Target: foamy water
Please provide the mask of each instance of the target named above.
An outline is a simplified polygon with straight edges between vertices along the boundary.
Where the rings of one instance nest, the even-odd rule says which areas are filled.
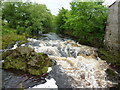
[[[97,55],[96,50],[95,48],[90,47],[82,45],[74,41],[69,39],[65,39],[61,38],[57,35],[53,33],[49,34],[45,34],[46,37],[42,38],[39,40],[34,39],[30,38],[27,40],[29,41],[28,46],[32,48],[37,52],[42,52],[46,53],[49,57],[51,59],[56,61],[59,66],[60,64],[60,69],[69,77],[72,84],[72,87],[79,88],[106,88],[106,87],[111,85],[113,83],[106,79],[106,74],[105,72],[108,67],[107,63],[99,58]],[[37,86],[40,88],[51,88],[58,87],[54,84],[56,83],[54,79],[50,79],[52,80],[47,80],[47,82],[45,84]],[[51,85],[50,83],[51,81]]]
[[[58,88],[57,84],[56,86],[56,82],[53,78],[47,79],[45,77],[46,83],[34,86],[33,88]],[[52,69],[53,68],[49,67],[47,73],[49,73]]]
[[[49,79],[46,79],[46,83],[35,86],[32,88],[58,88],[57,84],[56,86],[56,82],[52,77],[49,81]]]

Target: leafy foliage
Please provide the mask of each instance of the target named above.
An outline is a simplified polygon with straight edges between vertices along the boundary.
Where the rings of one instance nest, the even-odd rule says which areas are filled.
[[[109,51],[104,48],[100,48],[99,50],[98,48],[98,55],[101,59],[106,61],[107,63],[112,64],[110,66],[117,69],[118,72],[120,72],[120,68],[119,70],[120,64],[120,51],[117,52],[117,50],[115,54],[115,52],[113,53]]]
[[[4,27],[3,26],[2,33],[2,41],[1,39],[2,43],[2,47],[0,47],[2,49],[4,49],[12,47],[16,42],[17,41],[23,42],[26,43],[27,41],[25,37],[26,36],[16,34],[15,32],[17,32],[15,30]],[[21,44],[23,44],[22,42]],[[0,46],[1,46],[1,45],[0,44]]]
[[[0,49],[3,49],[10,48],[18,41],[19,41],[19,45],[24,44],[22,43],[27,43],[28,42],[26,38],[27,37],[23,35],[19,35],[15,32],[18,32],[14,29],[9,27],[8,23],[4,22],[5,23],[1,23],[3,24],[2,29],[0,33],[2,34],[1,38],[0,38],[2,45],[0,45]]]
[[[58,28],[57,31],[58,32],[72,36],[77,37],[75,38],[79,38],[77,39],[82,43],[88,44],[88,43],[93,45],[95,44],[96,46],[96,42],[98,42],[100,46],[102,43],[103,39],[105,31],[104,32],[105,25],[107,14],[107,8],[100,3],[92,2],[72,2],[71,5],[71,9],[72,10],[68,11],[63,8],[60,11],[57,17],[56,16],[57,28]]]
[[[57,17],[56,18],[56,22],[55,20],[56,25],[56,29],[58,33],[62,33],[61,32],[63,33],[65,29],[64,27],[66,16],[66,14],[68,11],[62,7],[62,8],[59,13]]]
[[[27,2],[29,3],[15,2],[4,2],[3,5],[3,15],[2,20],[5,21],[6,19],[7,23],[8,21],[9,27],[16,29],[18,34],[25,34],[25,35],[27,34],[34,35],[38,34],[39,31],[45,32],[49,32],[51,28],[51,24],[52,16],[50,12],[45,5],[33,3]]]

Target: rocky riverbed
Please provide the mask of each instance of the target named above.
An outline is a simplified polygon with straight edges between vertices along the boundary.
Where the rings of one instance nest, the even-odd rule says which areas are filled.
[[[16,74],[16,72],[12,70],[12,72],[10,71],[3,70],[3,87],[12,88],[23,87],[27,89],[28,88],[45,88],[43,87],[50,88],[106,88],[111,87],[116,84],[118,83],[116,82],[110,81],[107,76],[106,71],[109,67],[109,65],[104,61],[99,58],[96,53],[97,49],[95,48],[83,45],[82,45],[78,43],[73,40],[66,38],[62,38],[57,35],[58,34],[52,33],[48,33],[50,34],[46,34],[42,35],[45,36],[38,39],[28,38],[28,41],[30,41],[26,44],[22,44],[22,46],[26,46],[31,48],[35,50],[35,52],[39,53],[43,53],[47,54],[50,59],[52,60],[53,64],[51,68],[51,70],[47,75],[36,77],[29,75],[27,75],[23,72],[18,71],[19,73],[20,74]],[[54,82],[52,84],[48,83],[50,82]]]

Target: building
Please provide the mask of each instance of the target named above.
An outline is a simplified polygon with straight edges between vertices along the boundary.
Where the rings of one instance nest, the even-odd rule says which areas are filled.
[[[112,51],[120,50],[120,0],[117,0],[117,1],[113,3],[113,4],[109,6],[109,12],[107,21],[106,30],[105,38],[105,42],[104,42],[107,48]]]

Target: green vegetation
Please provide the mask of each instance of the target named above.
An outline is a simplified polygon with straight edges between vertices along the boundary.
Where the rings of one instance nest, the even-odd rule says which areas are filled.
[[[118,74],[114,72],[115,71],[111,69],[107,69],[106,72],[108,76],[109,80],[116,81],[114,80],[118,81],[119,79],[119,75]]]
[[[102,5],[102,3],[94,2],[73,2],[69,5],[71,5],[71,10],[69,11],[63,8],[59,11],[59,13],[55,18],[56,28],[55,28],[57,33],[59,34],[66,35],[70,36],[70,37],[74,38],[82,44],[84,44],[99,48],[98,53],[100,58],[104,60],[108,63],[111,63],[111,67],[112,66],[118,69],[119,72],[120,62],[120,52],[112,53],[104,47],[103,41],[104,39],[106,23],[107,20],[108,8]]]
[[[92,2],[72,2],[71,5],[71,10],[69,11],[63,8],[60,10],[58,16],[56,18],[56,27],[57,27],[56,29],[57,33],[66,34],[70,36],[75,37],[80,43],[95,46],[101,46],[103,43],[104,36],[105,30],[104,31],[105,25],[105,24],[107,17],[107,8],[100,3]]]
[[[98,54],[101,59],[106,61],[107,63],[111,64],[112,67],[117,69],[119,72],[120,62],[120,51],[119,51],[115,53],[113,53],[109,51],[104,48],[100,48],[98,51]]]
[[[19,46],[22,44],[27,42],[26,37],[34,37],[36,38],[40,31],[41,32],[46,33],[50,31],[52,27],[52,18],[53,18],[50,12],[46,7],[45,5],[39,4],[28,2],[25,3],[21,2],[6,2],[2,3],[3,8],[2,9],[2,37],[1,39],[2,43],[2,47],[0,47],[0,48],[4,49],[10,47],[12,47],[15,43],[16,41],[20,41]]]
[[[44,33],[45,33],[51,30],[51,26],[52,16],[50,12],[46,7],[45,5],[33,3],[28,2],[24,3],[20,2],[4,2],[3,4],[3,8],[2,10],[3,14],[2,19],[3,21],[7,21],[10,28],[12,28],[16,29],[16,30],[18,34],[31,35],[37,35],[39,32],[40,31]]]
[[[43,53],[38,53],[34,52],[34,50],[30,48],[26,47],[20,47],[14,50],[10,50],[6,52],[3,53],[3,55],[2,59],[3,59],[5,60],[3,64],[3,68],[6,69],[12,69],[21,70],[25,72],[27,72],[33,75],[39,75],[43,74],[47,72],[48,68],[51,64],[49,57],[45,54]]]
[[[18,35],[15,30],[6,26],[3,26],[2,29],[2,41],[1,39],[2,43],[2,47],[0,47],[0,48],[4,49],[10,47],[11,47],[17,42],[15,41],[20,41],[19,45],[20,45],[27,42],[26,37],[23,35]]]
[[[103,43],[105,31],[107,16],[107,7],[103,6],[102,3],[96,2],[73,2],[69,5],[71,5],[71,10],[67,10],[63,8],[61,9],[60,10],[58,15],[56,16],[52,15],[45,5],[28,2],[25,3],[21,2],[6,2],[2,3],[3,7],[2,12],[2,49],[8,48],[10,45],[10,47],[14,45],[16,41],[20,41],[19,46],[23,43],[27,42],[26,39],[26,37],[34,37],[36,38],[39,32],[47,33],[52,31],[58,33],[58,34],[67,35],[74,38],[82,44],[84,44],[92,46],[99,48],[98,53],[100,58],[107,61],[109,63],[111,63],[111,65],[116,67],[119,68],[120,66],[120,52],[114,54],[104,48],[104,44]],[[31,66],[28,71],[32,74],[35,73],[40,73],[41,71],[37,71],[36,68]],[[18,59],[16,59],[16,62],[22,64],[20,65],[24,65],[24,63],[22,62],[18,62],[21,61]],[[46,67],[41,69],[44,72],[46,72],[47,68]],[[7,57],[8,61],[12,59],[9,57]],[[16,68],[19,68],[19,65],[17,65]],[[25,67],[21,68],[24,69],[25,69]]]

